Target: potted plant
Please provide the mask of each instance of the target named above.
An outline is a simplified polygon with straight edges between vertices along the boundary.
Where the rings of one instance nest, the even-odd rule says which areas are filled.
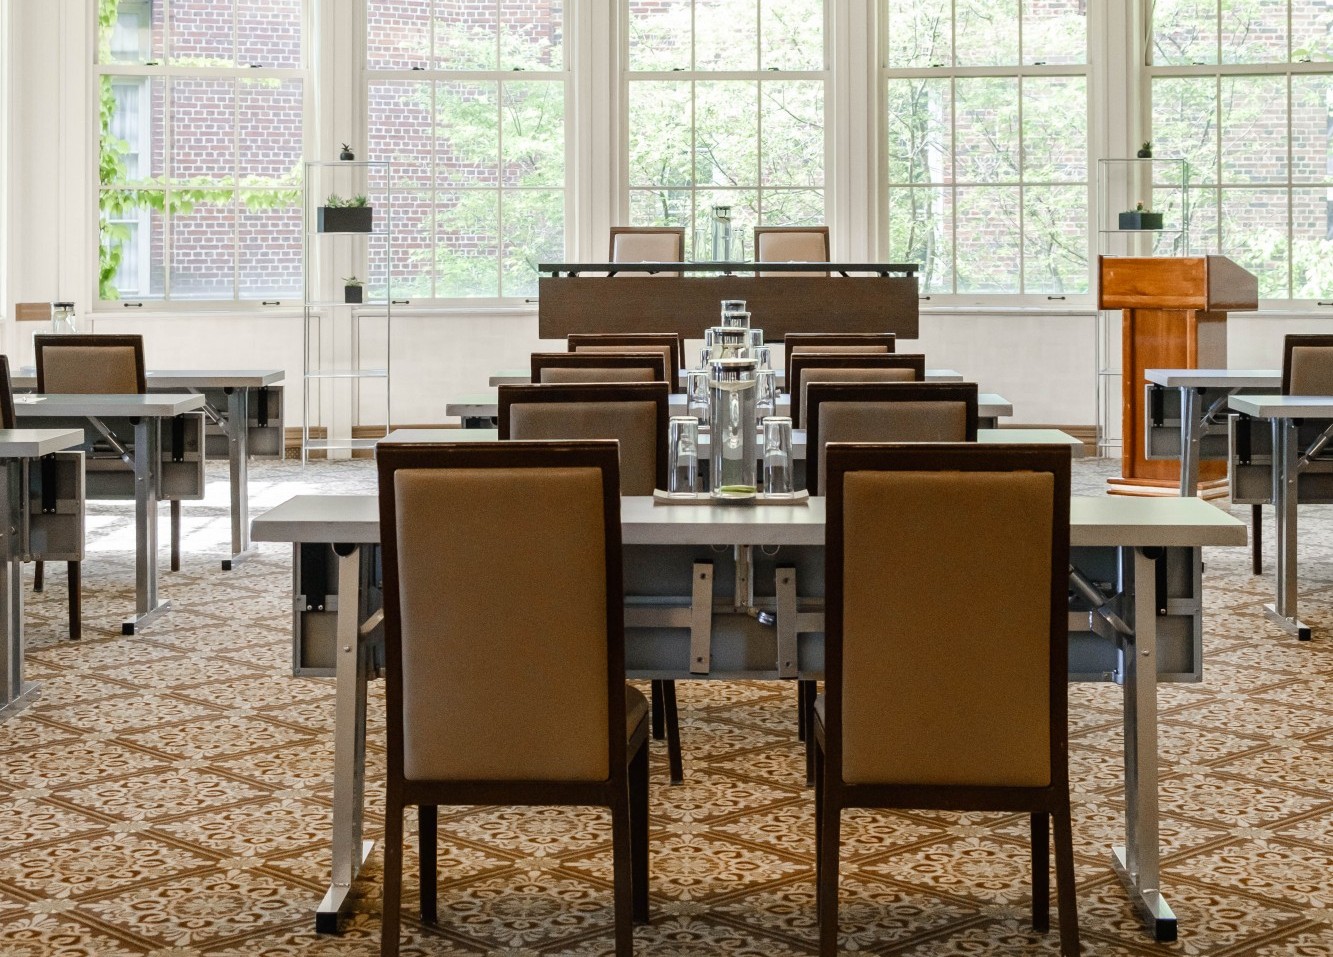
[[[1152,141],[1144,141],[1137,153],[1137,158],[1152,158]]]
[[[349,199],[344,199],[336,194],[331,194],[323,205],[317,208],[317,232],[371,232],[373,225],[373,207],[369,206],[365,195],[359,195]]]
[[[1164,220],[1164,214],[1159,212],[1152,212],[1146,209],[1141,201],[1136,204],[1135,210],[1119,213],[1119,230],[1141,230],[1148,229],[1159,230],[1163,228]]]
[[[353,276],[343,278],[344,286],[345,303],[352,304],[360,304],[364,302],[364,283],[355,276]]]
[[[351,161],[355,159],[355,155],[348,143],[342,143],[339,158],[340,161]]]

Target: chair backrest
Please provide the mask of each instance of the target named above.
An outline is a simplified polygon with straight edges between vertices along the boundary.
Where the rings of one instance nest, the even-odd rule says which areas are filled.
[[[531,357],[531,382],[541,384],[568,384],[642,382],[667,382],[667,356],[661,351],[632,352],[619,350],[612,353],[533,353]]]
[[[896,335],[892,333],[787,333],[783,340],[785,359],[785,373],[789,382],[791,373],[790,364],[791,356],[795,353],[816,353],[829,354],[892,353],[896,351]]]
[[[141,394],[146,392],[146,376],[142,336],[113,334],[44,334],[34,336],[38,392],[68,394]]]
[[[1071,455],[1067,448],[1012,445],[831,445],[828,450],[825,643],[827,758],[830,771],[849,784],[1040,788],[1067,785],[1067,593]]]
[[[613,263],[673,262],[678,263],[684,262],[685,252],[685,227],[610,227],[610,240],[609,261]],[[617,270],[614,274],[665,276],[680,276],[679,271],[650,273],[627,270]]]
[[[623,596],[617,453],[613,443],[382,444],[377,448],[382,543],[387,676],[388,760],[390,781],[606,781],[612,768],[623,766],[625,747]]]
[[[807,418],[804,413],[806,388],[812,382],[900,382],[923,381],[925,373],[925,357],[921,354],[845,354],[799,353],[791,358],[787,387],[790,397],[792,418],[798,428],[807,428]]]
[[[1292,334],[1285,336],[1282,375],[1282,393],[1289,395],[1333,395],[1333,335],[1323,334]]]
[[[906,383],[816,383],[809,383],[806,393],[807,447],[807,487],[811,495],[820,494],[826,462],[826,449],[829,443],[840,442],[883,443],[976,442],[978,426],[978,386],[974,383],[911,382]]]
[[[498,427],[500,440],[552,440],[615,439],[619,441],[621,494],[627,495],[650,495],[654,489],[667,487],[667,430],[669,418],[669,392],[665,382],[635,383],[571,385],[514,385],[498,387]]]
[[[678,391],[679,370],[683,368],[683,350],[680,337],[675,333],[575,333],[567,335],[567,350],[572,353],[591,352],[614,352],[629,351],[636,352],[665,351],[669,383],[674,391]]]
[[[7,429],[16,428],[16,418],[8,359],[7,355],[0,355],[0,374],[4,380],[0,382],[0,428]]]
[[[754,231],[755,262],[830,262],[829,230],[827,226],[755,226]],[[828,276],[827,270],[806,272],[761,272],[757,275],[800,276]]]

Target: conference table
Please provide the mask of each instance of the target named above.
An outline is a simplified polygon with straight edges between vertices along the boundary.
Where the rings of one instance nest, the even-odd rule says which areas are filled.
[[[488,381],[489,386],[494,387],[501,385],[531,384],[531,369],[502,369],[491,374]],[[924,381],[957,382],[965,381],[962,374],[953,369],[926,369]],[[785,373],[779,368],[774,376],[778,389],[785,389]],[[689,370],[682,369],[678,371],[678,384],[684,387]],[[627,346],[627,351],[631,351]]]
[[[641,679],[820,679],[822,675],[824,498],[811,497],[804,506],[656,505],[651,497],[625,497],[621,515],[625,559],[627,677]],[[1202,675],[1202,547],[1245,545],[1245,525],[1202,500],[1074,497],[1070,512],[1072,602],[1069,614],[1070,680],[1118,683],[1123,688],[1126,809],[1124,844],[1112,847],[1111,862],[1157,940],[1175,940],[1178,920],[1159,888],[1157,686],[1162,681],[1198,682]],[[374,845],[363,836],[367,681],[384,666],[376,572],[379,527],[376,495],[299,495],[254,519],[254,540],[291,543],[298,563],[324,562],[330,600],[337,593],[334,642],[336,684],[332,851],[332,881],[316,912],[316,930],[333,933],[357,874]],[[716,588],[701,591],[693,582],[699,564],[709,563]],[[751,614],[760,608],[771,612],[771,628]],[[304,572],[295,569],[294,586],[301,589]],[[293,603],[299,610],[306,597],[297,593]]]
[[[83,444],[83,432],[77,429],[59,428],[55,429],[0,429],[0,498],[3,502],[4,516],[0,532],[0,546],[3,550],[3,563],[0,567],[0,625],[4,630],[3,684],[0,688],[0,723],[26,707],[38,693],[40,687],[24,679],[24,659],[25,653],[22,574],[20,566],[28,552],[28,520],[30,501],[24,490],[25,464]]]
[[[170,609],[170,602],[158,598],[157,547],[158,508],[162,467],[161,428],[163,420],[201,409],[205,400],[198,394],[149,393],[145,394],[22,394],[14,396],[16,418],[30,427],[68,428],[72,421],[86,421],[93,431],[93,439],[130,428],[133,436],[132,462],[136,536],[136,557],[135,572],[136,592],[135,613],[121,623],[122,634],[131,635]]]
[[[208,421],[221,429],[229,465],[231,554],[221,560],[221,570],[230,570],[250,553],[248,490],[248,467],[250,454],[283,455],[282,412],[282,386],[286,373],[279,369],[259,369],[175,370],[153,369],[145,372],[149,393],[163,392],[197,394],[204,396],[202,409]],[[12,388],[17,392],[34,392],[37,387],[36,371],[29,366],[11,375]],[[210,443],[207,449],[209,455],[219,452]]]

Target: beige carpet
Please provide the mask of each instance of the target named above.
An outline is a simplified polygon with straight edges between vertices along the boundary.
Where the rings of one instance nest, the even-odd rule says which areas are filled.
[[[9,957],[230,954],[373,954],[378,946],[380,853],[373,855],[341,937],[315,937],[312,912],[327,882],[333,690],[331,681],[290,677],[290,561],[288,549],[269,545],[230,574],[217,570],[228,534],[225,476],[212,465],[209,501],[186,506],[185,566],[162,577],[162,593],[176,604],[171,615],[136,638],[119,637],[118,621],[132,607],[132,508],[99,504],[90,512],[84,642],[64,642],[64,570],[49,568],[47,593],[28,598],[29,675],[44,685],[38,703],[0,727],[0,956]],[[1246,551],[1220,548],[1207,554],[1206,682],[1161,689],[1163,885],[1182,922],[1178,944],[1155,945],[1140,926],[1108,861],[1110,843],[1120,838],[1123,807],[1118,687],[1079,685],[1071,687],[1073,797],[1080,917],[1086,954],[1327,955],[1333,948],[1333,508],[1303,510],[1302,615],[1316,627],[1316,640],[1302,645],[1265,622],[1259,606],[1271,597],[1271,579],[1250,577]],[[813,806],[794,729],[794,692],[788,685],[681,683],[687,784],[667,786],[663,747],[653,743],[652,925],[635,931],[639,954],[780,956],[813,953]],[[1058,937],[1029,932],[1025,818],[921,813],[847,815],[841,941],[848,950],[911,955],[1056,954]],[[441,811],[441,925],[404,924],[404,954],[602,954],[611,952],[609,825],[600,811]],[[372,488],[370,463],[298,465],[260,462],[251,475],[256,512],[302,490],[353,491]],[[371,834],[381,830],[382,685],[375,683],[371,708]],[[1075,482],[1098,490],[1105,464],[1078,463]],[[408,914],[415,908],[415,856],[408,851]]]

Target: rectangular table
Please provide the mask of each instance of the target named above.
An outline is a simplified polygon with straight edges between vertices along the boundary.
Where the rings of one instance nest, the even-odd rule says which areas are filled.
[[[205,396],[203,410],[208,420],[222,430],[229,466],[229,481],[231,532],[231,555],[221,560],[222,570],[230,570],[249,553],[248,462],[251,453],[283,455],[282,406],[282,386],[286,373],[279,369],[225,370],[153,370],[145,373],[149,392],[196,393]],[[35,391],[37,386],[35,369],[25,367],[10,377],[14,391]],[[253,412],[257,424],[249,424]]]
[[[136,538],[136,613],[122,622],[122,634],[130,635],[170,608],[170,601],[159,600],[157,592],[157,522],[161,461],[160,430],[161,420],[203,408],[204,396],[196,394],[151,393],[142,395],[86,394],[52,394],[15,396],[16,417],[27,426],[67,427],[78,420],[88,421],[96,435],[102,435],[108,419],[126,423],[133,429],[133,461]]]
[[[822,574],[803,574],[800,568],[823,564],[824,499],[812,498],[807,506],[660,506],[647,497],[622,499],[622,537],[626,548],[627,664],[631,678],[822,678]],[[1156,687],[1159,680],[1199,681],[1202,673],[1202,546],[1246,544],[1245,525],[1198,499],[1140,499],[1097,497],[1071,500],[1071,560],[1078,570],[1071,578],[1078,596],[1070,610],[1070,679],[1117,682],[1123,687],[1126,782],[1126,843],[1112,849],[1112,862],[1158,940],[1175,940],[1178,923],[1159,886]],[[379,533],[377,497],[369,495],[300,495],[255,519],[254,540],[292,542],[295,553],[319,545],[337,571],[330,575],[337,587],[335,746],[332,882],[316,914],[316,930],[332,933],[357,872],[374,845],[362,835],[366,683],[383,662],[374,574]],[[693,578],[691,561],[719,558],[718,546],[729,546],[735,557],[735,591],[725,596],[725,575],[713,576],[724,600],[686,588],[670,602],[656,585],[639,601],[632,590],[645,574],[660,583],[660,565],[669,565],[674,575]],[[743,605],[761,600],[778,621],[761,635],[767,643],[761,656],[755,651],[753,632],[712,625],[717,613],[693,614],[697,599],[710,611],[727,607],[752,622]],[[774,569],[773,598],[755,597],[756,568]],[[807,583],[808,595],[796,598],[797,576]],[[790,572],[779,582],[777,561]],[[294,569],[294,586],[301,588],[301,570]]]
[[[1333,465],[1317,457],[1333,434],[1333,396],[1233,395],[1229,400],[1230,408],[1251,417],[1271,421],[1271,498],[1275,508],[1276,590],[1274,603],[1265,605],[1266,616],[1302,641],[1312,638],[1311,628],[1298,618],[1298,503],[1333,503]],[[1307,420],[1302,424],[1315,435],[1311,445],[1303,452],[1300,436],[1301,423],[1296,420]],[[1233,463],[1233,480],[1239,463]]]
[[[27,550],[25,544],[29,503],[25,495],[22,471],[25,462],[80,445],[84,441],[81,429],[59,429],[0,429],[0,498],[3,502],[4,516],[0,531],[0,547],[3,551],[3,562],[0,566],[0,625],[4,630],[3,684],[0,688],[0,722],[26,707],[39,691],[38,686],[24,679],[25,646],[21,563]]]
[[[531,369],[503,369],[489,375],[488,385],[493,388],[500,385],[531,384]],[[958,371],[950,369],[926,369],[925,374],[925,381],[961,382],[965,380]],[[776,370],[775,381],[779,389],[785,389],[785,373],[781,370]],[[678,384],[683,387],[690,370],[682,369],[678,371]]]

